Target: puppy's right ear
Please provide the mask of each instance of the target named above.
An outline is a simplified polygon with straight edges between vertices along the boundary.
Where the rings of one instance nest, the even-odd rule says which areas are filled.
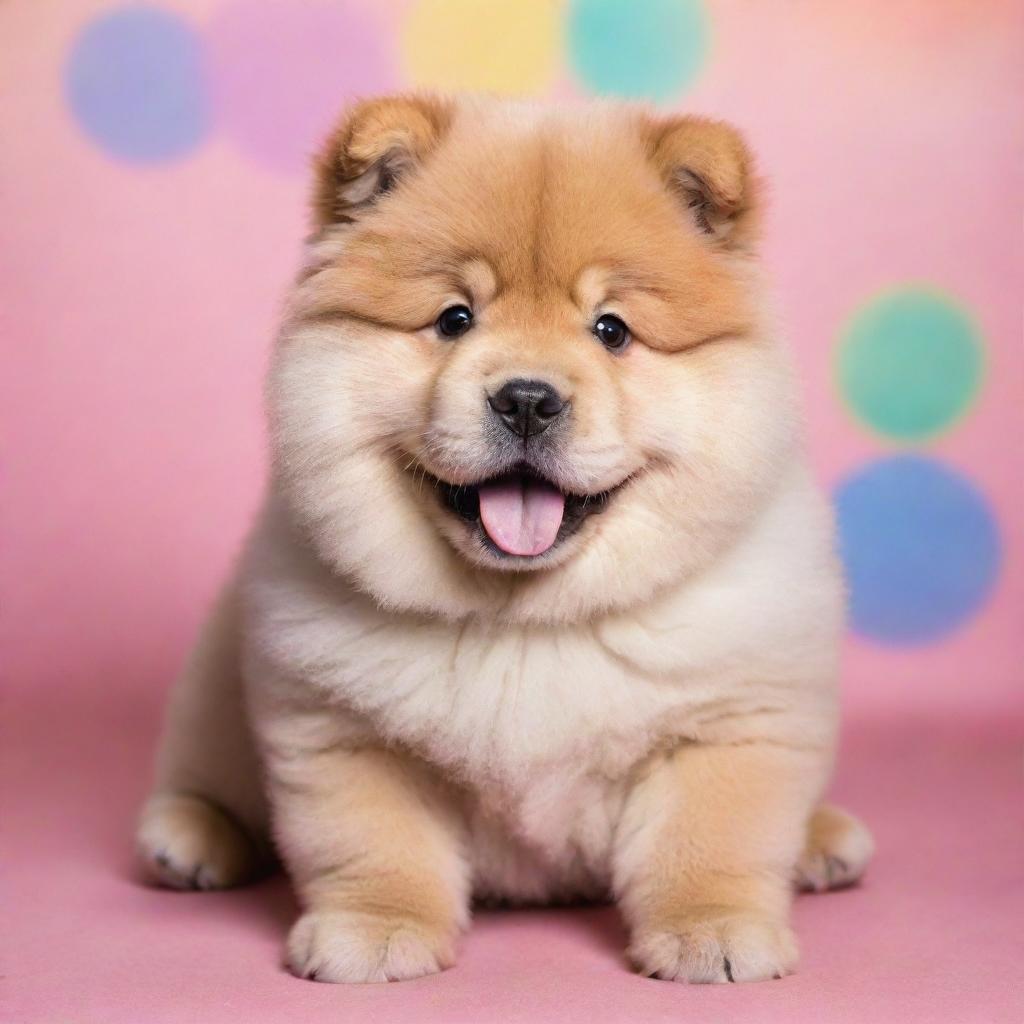
[[[316,182],[313,203],[314,226],[318,231],[333,224],[350,223],[377,198],[391,189],[400,178],[424,158],[440,142],[452,118],[451,104],[441,98],[422,95],[399,96],[362,100],[348,112],[315,161]]]

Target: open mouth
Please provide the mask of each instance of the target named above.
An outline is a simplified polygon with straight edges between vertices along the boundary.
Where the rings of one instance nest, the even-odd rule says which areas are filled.
[[[603,511],[613,491],[590,495],[578,495],[565,492],[529,468],[523,468],[471,485],[453,485],[437,480],[436,485],[445,507],[466,521],[477,525],[484,542],[493,553],[507,557],[534,558],[545,554],[576,531],[589,515]]]

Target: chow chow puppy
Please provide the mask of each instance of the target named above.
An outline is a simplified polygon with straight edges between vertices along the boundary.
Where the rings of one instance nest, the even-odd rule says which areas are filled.
[[[252,878],[276,853],[292,878],[303,911],[288,936],[285,961],[297,976],[338,983],[410,979],[451,965],[474,898],[515,904],[614,898],[630,929],[629,958],[643,974],[687,982],[759,981],[792,972],[798,953],[788,921],[793,887],[824,889],[856,880],[872,852],[869,833],[847,813],[822,804],[836,738],[836,659],[844,602],[829,510],[806,468],[791,370],[765,292],[757,252],[760,193],[746,145],[729,125],[606,102],[569,110],[493,100],[415,95],[362,101],[348,113],[317,162],[312,237],[280,331],[267,386],[274,466],[264,511],[173,695],[153,793],[143,811],[137,840],[155,878],[176,888],[226,888]]]

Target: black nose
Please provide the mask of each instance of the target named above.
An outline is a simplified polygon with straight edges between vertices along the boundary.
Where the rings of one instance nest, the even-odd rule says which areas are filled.
[[[567,404],[550,384],[543,381],[516,378],[506,382],[495,394],[488,397],[488,403],[508,429],[524,439],[541,433],[563,412]]]

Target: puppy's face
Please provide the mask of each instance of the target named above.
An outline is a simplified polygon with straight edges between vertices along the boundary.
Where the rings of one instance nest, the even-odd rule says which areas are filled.
[[[346,119],[321,161],[316,202],[318,229],[280,341],[271,381],[277,479],[283,498],[322,557],[386,605],[458,615],[488,607],[513,618],[555,621],[589,615],[634,601],[707,562],[747,519],[776,474],[790,436],[785,369],[761,327],[752,246],[754,208],[747,155],[736,134],[724,126],[691,119],[659,120],[631,108],[603,105],[569,113],[499,103],[398,98],[361,105]]]

